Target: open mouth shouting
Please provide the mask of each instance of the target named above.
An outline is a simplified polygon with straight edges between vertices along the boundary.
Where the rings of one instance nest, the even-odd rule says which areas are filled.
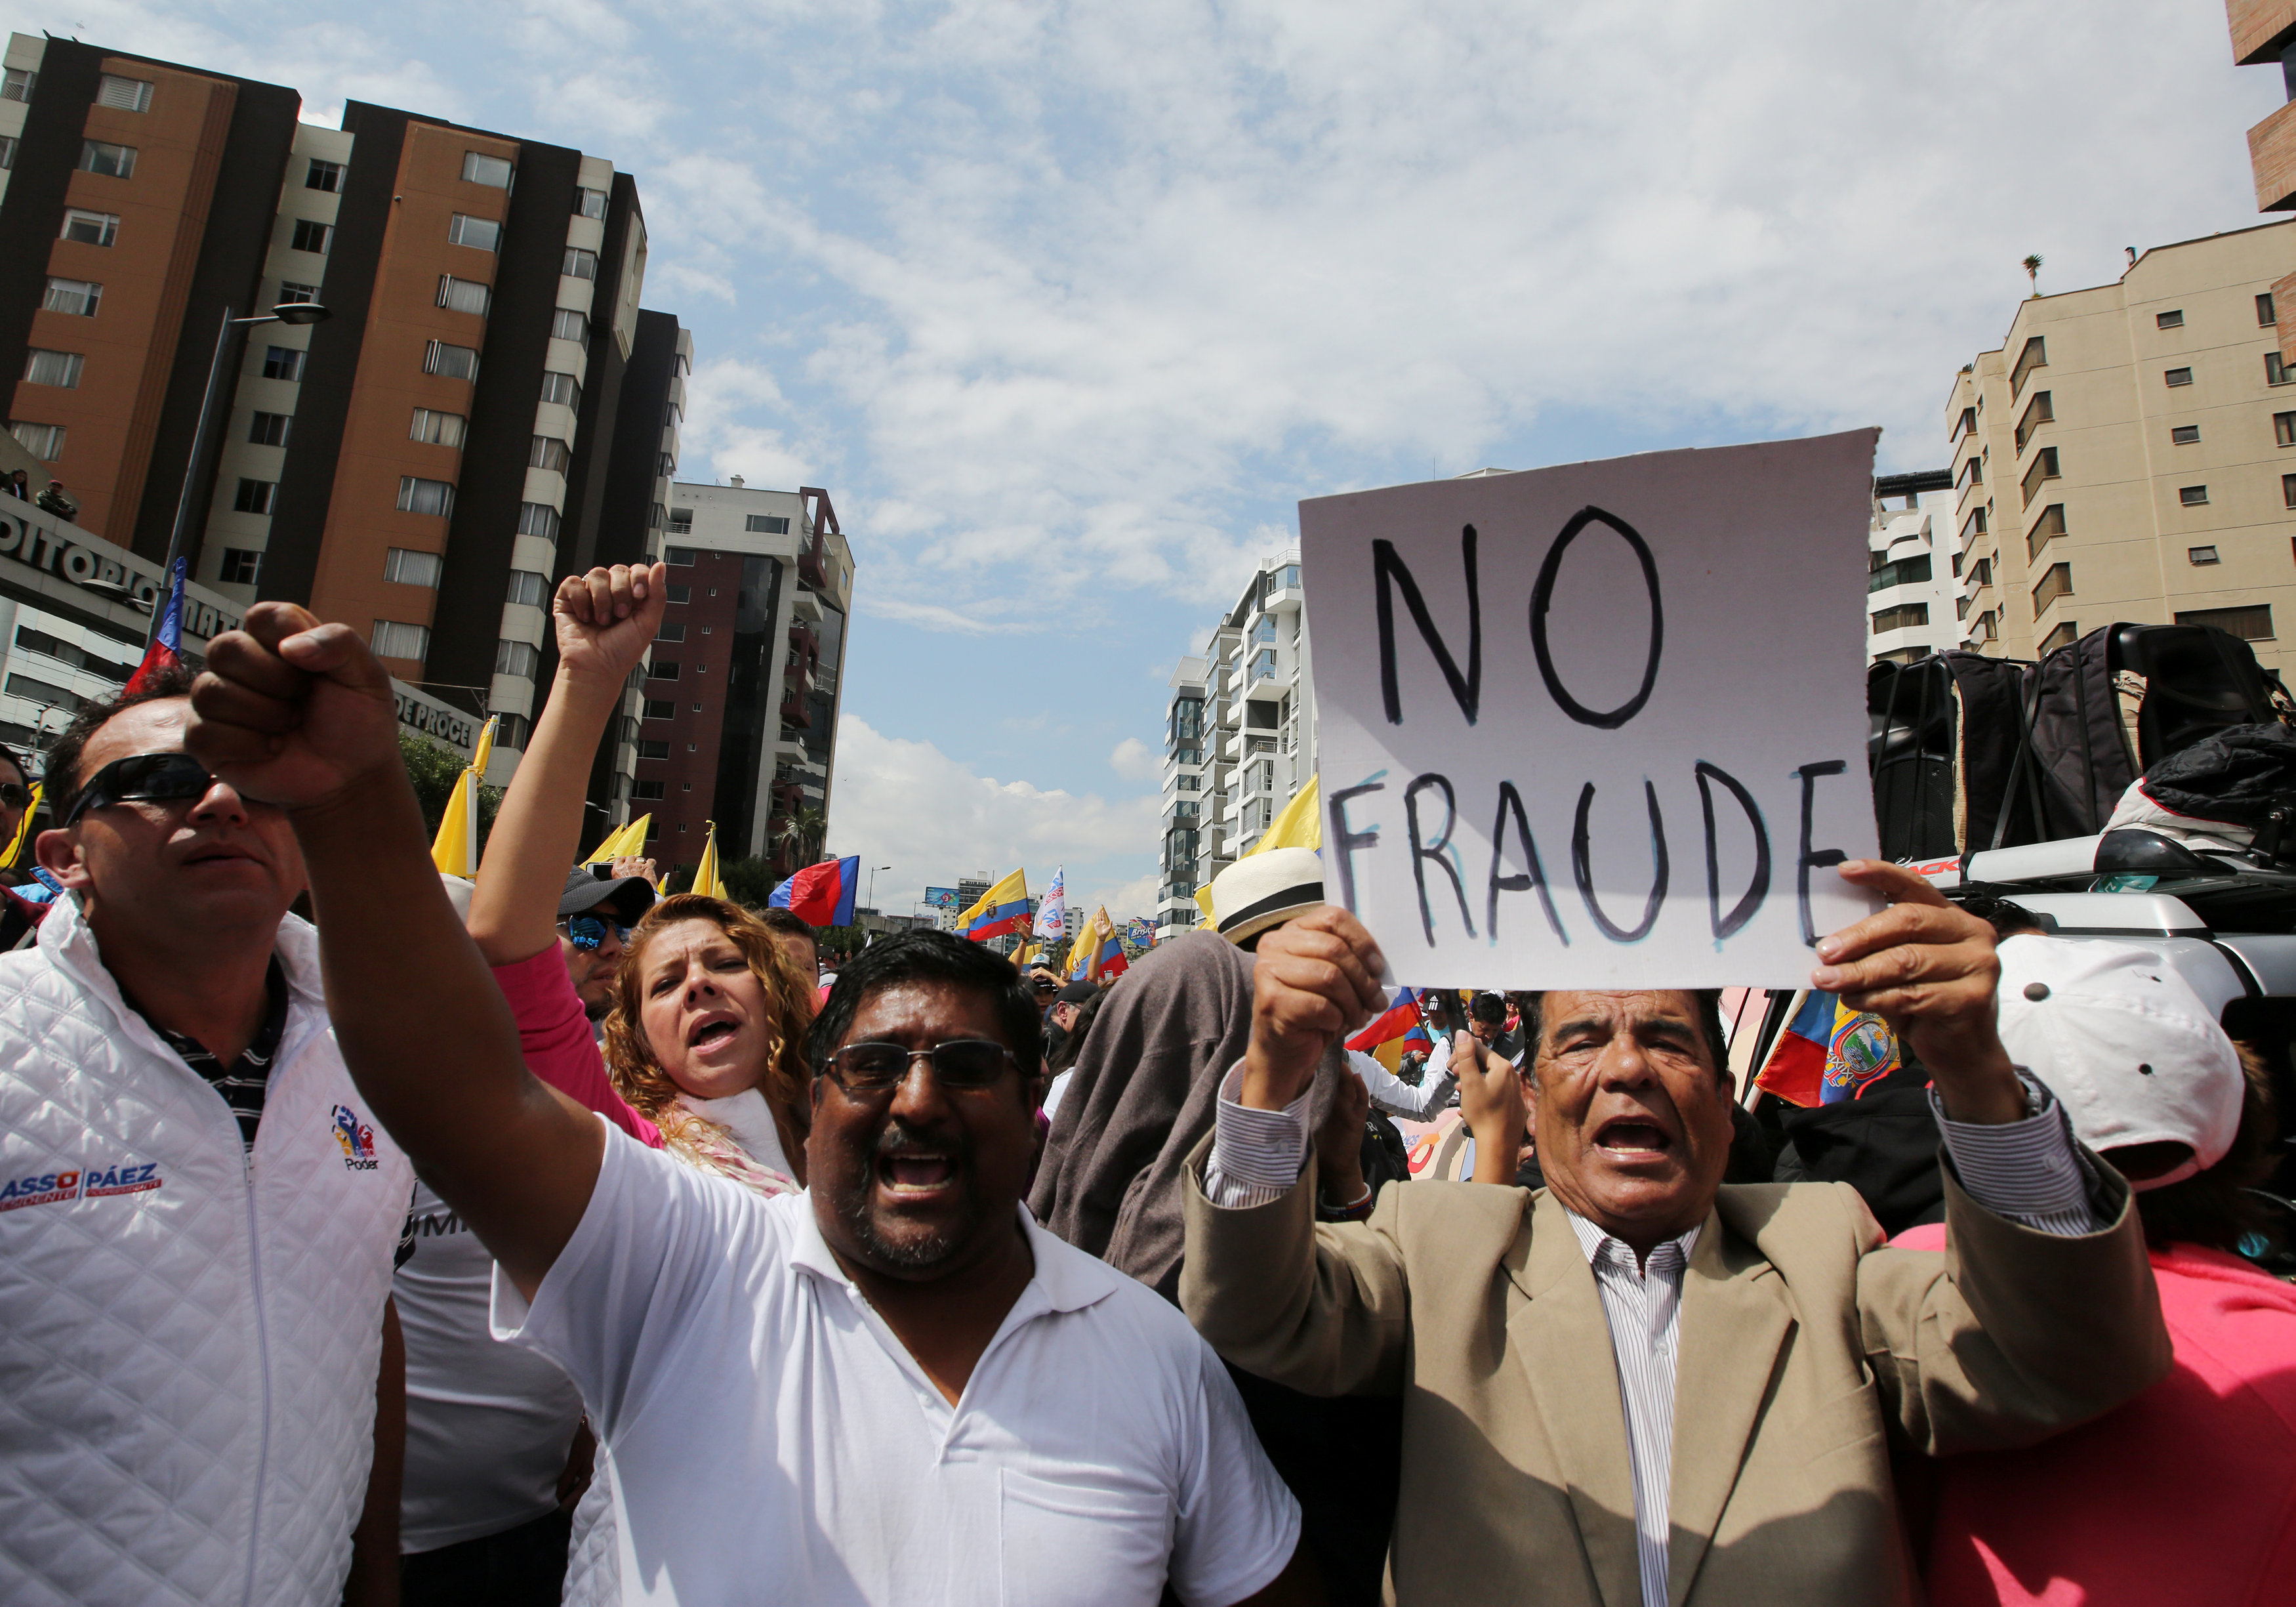
[[[740,1024],[729,1012],[718,1011],[700,1016],[688,1025],[686,1044],[689,1050],[703,1052],[723,1047],[737,1035]]]
[[[1633,1166],[1660,1163],[1667,1159],[1677,1146],[1677,1139],[1668,1125],[1652,1116],[1637,1113],[1613,1117],[1603,1123],[1594,1133],[1594,1147],[1611,1164]]]

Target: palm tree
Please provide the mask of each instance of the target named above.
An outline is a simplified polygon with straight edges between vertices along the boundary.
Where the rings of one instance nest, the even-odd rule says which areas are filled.
[[[2038,297],[2038,271],[2044,264],[2044,258],[2036,252],[2023,257],[2021,265],[2028,273],[2033,296]]]
[[[774,836],[776,845],[788,849],[793,862],[800,866],[813,863],[819,851],[820,839],[825,832],[826,817],[822,810],[801,804],[797,810],[782,817],[782,823]]]

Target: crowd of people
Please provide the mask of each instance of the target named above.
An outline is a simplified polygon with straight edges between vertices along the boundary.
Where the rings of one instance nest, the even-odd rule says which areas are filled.
[[[1817,944],[1811,984],[1888,1021],[1906,1065],[1863,1100],[1757,1122],[1736,1085],[1715,993],[1671,990],[1428,993],[1426,1043],[1394,1069],[1346,1041],[1395,1004],[1374,938],[1326,897],[1316,853],[1280,848],[1237,861],[1211,886],[1212,920],[1096,986],[927,930],[829,957],[796,917],[661,888],[651,862],[578,863],[590,762],[663,609],[660,568],[593,570],[557,592],[557,674],[471,882],[438,874],[399,758],[389,678],[354,634],[283,603],[257,604],[205,663],[80,712],[45,758],[41,899],[6,894],[0,935],[0,1601],[15,1603],[2276,1603],[2296,1580],[2296,1290],[2255,1264],[2274,1234],[2251,1191],[2279,1154],[2262,1046],[2237,1042],[2152,950],[2057,935],[2011,904],[1957,907],[1899,866],[1841,866],[1887,907]],[[1390,1117],[1425,1123],[1456,1105],[1473,1153],[1414,1176]],[[21,826],[31,779],[0,766],[0,825]]]

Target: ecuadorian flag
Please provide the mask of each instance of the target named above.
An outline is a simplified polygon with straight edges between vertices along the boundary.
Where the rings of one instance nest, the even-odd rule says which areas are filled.
[[[1800,995],[1756,1079],[1759,1087],[1797,1106],[1812,1107],[1857,1099],[1868,1085],[1898,1068],[1901,1059],[1898,1044],[1886,1023],[1878,1015],[1853,1010],[1833,993],[1812,990]]]
[[[1098,936],[1094,968],[1095,979],[1120,976],[1129,966],[1124,953],[1119,932],[1103,906],[1096,911],[1095,923]]]
[[[1030,921],[1024,871],[1017,869],[992,886],[980,900],[959,916],[958,929],[972,941],[983,942],[998,935],[1027,933]]]

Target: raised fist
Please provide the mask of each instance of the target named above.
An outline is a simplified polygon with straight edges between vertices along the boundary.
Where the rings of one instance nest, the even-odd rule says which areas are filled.
[[[308,611],[291,604],[269,600],[249,608],[242,629],[218,636],[209,646],[206,668],[193,686],[186,748],[242,795],[294,811],[322,805],[367,778],[384,774],[404,785],[397,712],[388,675],[357,633],[341,622],[321,623]]]

